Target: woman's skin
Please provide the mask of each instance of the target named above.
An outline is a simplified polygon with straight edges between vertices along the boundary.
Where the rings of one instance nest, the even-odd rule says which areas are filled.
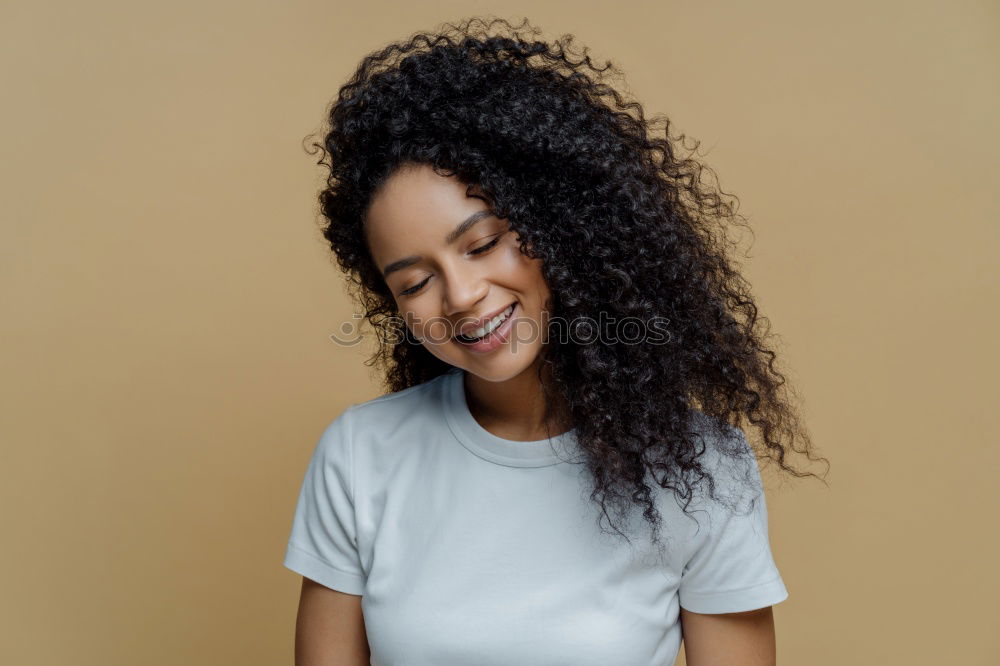
[[[474,213],[490,210],[485,200],[466,195],[466,186],[455,178],[439,175],[426,165],[399,168],[374,197],[365,221],[369,251],[380,270],[412,256],[418,259],[383,275],[412,334],[437,358],[467,371],[466,396],[472,414],[487,431],[513,441],[535,441],[569,429],[553,425],[548,433],[543,422],[544,406],[537,372],[550,292],[542,274],[540,262],[524,256],[505,221],[488,214],[449,241],[448,236]],[[360,596],[344,594],[304,579],[296,631],[296,666],[368,665],[370,659]],[[773,666],[775,662],[775,633],[771,606],[743,613],[701,614],[679,609],[687,666]],[[474,352],[452,338],[461,325],[499,310],[516,301],[514,328],[507,343],[488,353]]]
[[[373,198],[365,222],[368,246],[374,262],[381,271],[407,257],[420,257],[413,264],[382,274],[410,331],[434,356],[451,365],[467,370],[466,397],[473,415],[482,426],[500,437],[517,441],[541,440],[570,428],[554,426],[547,434],[543,418],[544,406],[537,374],[543,331],[547,331],[549,290],[541,272],[541,261],[524,256],[506,221],[489,213],[490,207],[482,198],[466,195],[466,186],[455,177],[441,176],[425,165],[407,165],[396,172]],[[517,303],[509,340],[499,348],[485,353],[473,351],[453,338],[462,326],[494,313],[512,303]],[[487,213],[457,236],[448,236],[473,214]]]

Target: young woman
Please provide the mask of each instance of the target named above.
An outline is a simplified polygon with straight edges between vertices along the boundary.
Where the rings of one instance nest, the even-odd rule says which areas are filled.
[[[564,664],[606,666],[673,664],[683,637],[689,664],[765,665],[776,661],[772,606],[788,596],[769,547],[767,513],[761,478],[745,429],[758,430],[762,448],[787,472],[786,451],[809,452],[808,440],[786,399],[748,287],[726,257],[725,222],[738,221],[731,206],[701,181],[699,161],[676,156],[671,137],[655,138],[639,104],[623,101],[590,58],[571,49],[572,35],[547,44],[502,21],[472,19],[438,33],[418,35],[365,57],[332,106],[319,160],[331,170],[321,198],[326,237],[380,343],[372,361],[384,371],[387,394],[346,408],[321,435],[302,483],[284,564],[304,577],[296,630],[296,663],[440,666]]]

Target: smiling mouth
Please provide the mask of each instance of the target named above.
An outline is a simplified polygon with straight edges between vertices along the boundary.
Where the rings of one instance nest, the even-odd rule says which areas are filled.
[[[468,336],[459,332],[454,336],[457,341],[464,344],[471,344],[486,339],[495,331],[503,327],[506,322],[512,317],[517,307],[517,302],[513,302],[503,311],[507,313],[504,319],[490,329],[486,330],[483,335],[478,337]],[[484,326],[484,329],[489,328]]]

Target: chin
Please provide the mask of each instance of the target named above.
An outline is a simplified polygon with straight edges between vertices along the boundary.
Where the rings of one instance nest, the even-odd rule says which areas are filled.
[[[527,371],[534,372],[533,368],[538,357],[538,349],[523,349],[514,355],[508,351],[504,354],[485,355],[479,358],[466,356],[462,359],[448,362],[456,367],[460,367],[483,380],[495,383],[507,381],[516,377]]]

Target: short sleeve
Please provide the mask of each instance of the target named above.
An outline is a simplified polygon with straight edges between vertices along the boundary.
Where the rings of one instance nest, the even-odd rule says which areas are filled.
[[[301,485],[283,564],[287,568],[332,589],[360,596],[363,592],[366,578],[359,558],[354,507],[353,457],[349,407],[324,430],[314,450]]]
[[[748,611],[773,605],[786,599],[788,594],[773,558],[769,542],[766,499],[756,460],[743,432],[737,428],[730,429],[747,455],[739,462],[720,456],[714,466],[717,493],[730,498],[738,496],[740,500],[734,510],[717,501],[707,501],[695,515],[700,526],[682,573],[679,589],[679,606],[692,612],[710,614]],[[732,484],[732,489],[718,486],[726,483]],[[752,483],[748,489],[745,485],[748,481]]]

